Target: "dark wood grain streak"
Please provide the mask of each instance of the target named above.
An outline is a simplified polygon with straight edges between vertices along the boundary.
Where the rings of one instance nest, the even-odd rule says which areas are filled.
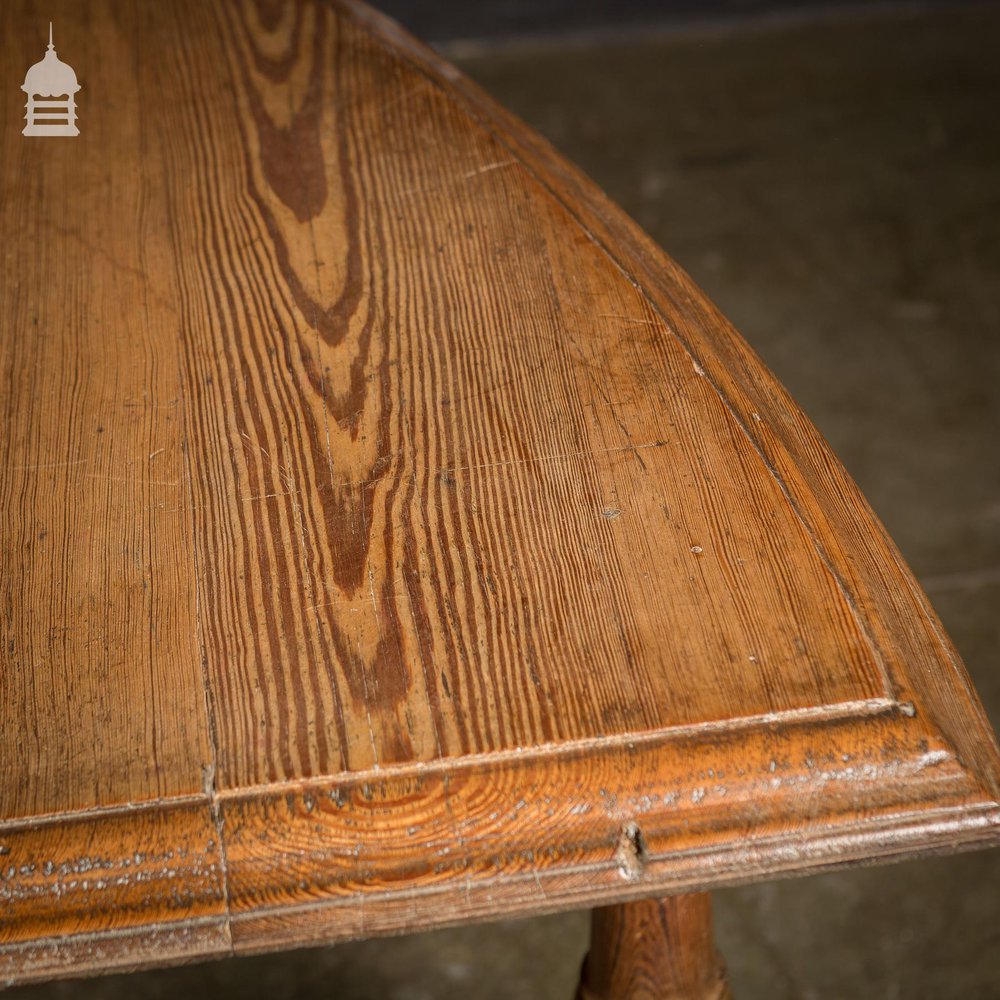
[[[998,842],[998,748],[960,663],[912,576],[846,473],[794,403],[689,279],[586,180],[443,61],[355,2],[51,2],[0,6],[0,42],[12,67],[41,44],[50,15],[82,83],[79,139],[62,144],[0,134],[5,271],[0,286],[0,813],[0,979],[21,981],[703,890],[713,886]],[[18,79],[0,89],[3,120],[20,120]],[[635,829],[644,850],[622,854]]]

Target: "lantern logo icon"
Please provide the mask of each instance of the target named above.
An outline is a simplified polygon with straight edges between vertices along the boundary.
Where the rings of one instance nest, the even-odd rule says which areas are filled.
[[[58,58],[52,40],[52,26],[50,21],[48,48],[43,59],[29,68],[21,89],[28,95],[26,107],[26,125],[22,133],[27,136],[79,136],[76,120],[75,94],[81,90],[74,70]]]

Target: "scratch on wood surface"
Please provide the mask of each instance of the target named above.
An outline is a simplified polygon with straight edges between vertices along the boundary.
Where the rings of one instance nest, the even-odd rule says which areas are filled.
[[[369,602],[365,601],[361,603],[339,600],[332,600],[306,606],[305,610],[312,611],[324,608],[340,608],[350,612],[357,612],[369,606]]]
[[[517,165],[518,161],[514,159],[506,159],[508,160],[499,161],[488,164],[467,172],[463,175],[463,179],[468,180],[483,174],[507,167]]]
[[[579,362],[582,363],[592,386],[602,398],[609,413],[622,435],[629,443],[628,450],[632,451],[643,472],[648,474],[648,469],[633,440],[631,432],[619,416],[605,386],[603,376],[599,377],[599,373],[590,359],[586,355],[575,337],[567,331],[567,341],[571,346]]]
[[[624,322],[656,328],[660,328],[662,324],[649,319],[628,316],[620,314],[613,314],[606,313],[598,314],[601,318],[618,320]]]
[[[275,498],[297,495],[300,491],[296,489],[283,492],[278,492],[256,495],[239,497],[242,502],[252,502]]]
[[[469,181],[485,174],[511,166],[517,166],[519,161],[512,159],[487,164],[475,169],[461,173],[451,180],[451,184]],[[441,189],[447,185],[438,183],[407,188],[399,193],[406,197],[428,194]]]

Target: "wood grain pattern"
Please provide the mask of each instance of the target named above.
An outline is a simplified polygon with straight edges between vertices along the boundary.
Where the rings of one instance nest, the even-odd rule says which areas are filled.
[[[883,695],[878,669],[845,601],[744,436],[623,275],[608,271],[598,247],[565,243],[567,214],[488,138],[448,111],[448,97],[393,66],[367,36],[320,6],[289,7],[270,38],[250,7],[238,8],[221,29],[212,7],[190,36],[192,79],[189,147],[221,135],[220,149],[190,179],[189,203],[178,206],[181,252],[204,307],[187,316],[185,367],[191,384],[211,387],[188,395],[190,426],[224,446],[224,460],[193,469],[192,506],[200,510],[201,605],[216,612],[201,619],[219,739],[219,785],[237,787],[344,769],[350,770]],[[339,99],[315,110],[324,184],[303,176],[297,186],[267,175],[272,158],[291,170],[273,135],[309,98],[295,89],[297,73]],[[237,40],[231,64],[244,118],[197,94],[219,35]],[[253,364],[230,346],[240,335],[282,364]],[[236,653],[230,641],[245,615],[258,624]],[[261,35],[281,53],[281,71],[258,50]],[[221,237],[233,228],[251,250],[234,252]],[[313,182],[325,190],[306,206],[304,189]],[[831,648],[841,661],[834,673],[822,659]],[[223,595],[246,588],[247,607]],[[727,462],[736,467],[724,477],[708,471]],[[394,251],[428,247],[429,256]],[[438,150],[450,151],[445,176]]]
[[[723,966],[715,950],[710,895],[693,894],[596,908],[592,915],[591,945],[584,964],[577,1000],[731,1000]]]
[[[909,571],[827,446],[745,344],[679,270],[585,180],[442,61],[355,2],[62,2],[54,5],[61,55],[81,78],[79,139],[59,142],[0,136],[5,273],[0,289],[0,740],[7,768],[0,784],[0,964],[10,981],[392,931],[468,919],[627,899],[998,841],[998,749],[962,667]],[[35,53],[41,12],[31,2],[0,9],[4,121],[17,122],[20,52]],[[125,880],[65,883],[74,866],[96,858]],[[621,867],[621,836],[636,823],[646,848],[638,868]],[[135,879],[122,866],[146,838],[151,867]]]

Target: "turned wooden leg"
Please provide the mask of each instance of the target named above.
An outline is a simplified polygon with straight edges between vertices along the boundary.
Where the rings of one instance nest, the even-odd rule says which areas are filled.
[[[710,896],[706,893],[639,901],[595,909],[592,914],[591,947],[583,965],[577,1000],[724,1000],[731,997],[725,978],[725,970],[714,944]]]

